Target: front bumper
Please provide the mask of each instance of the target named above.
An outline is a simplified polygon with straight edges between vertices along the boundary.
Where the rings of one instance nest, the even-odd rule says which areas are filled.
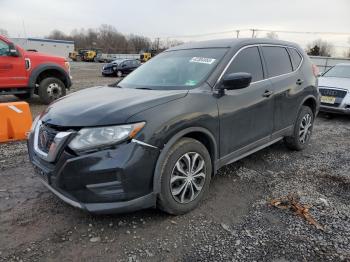
[[[320,110],[321,112],[334,113],[341,114],[350,115],[350,107],[336,107],[322,105],[320,106]]]
[[[102,71],[102,75],[114,75],[115,73],[115,72],[112,67],[108,67],[110,68],[103,68]]]
[[[159,149],[145,144],[132,141],[115,146],[115,147],[83,155],[76,155],[65,146],[62,151],[52,163],[45,160],[35,151],[34,144],[34,134],[31,133],[28,140],[28,149],[30,160],[34,166],[36,173],[45,186],[66,203],[89,212],[102,214],[111,213],[123,213],[156,206],[156,196],[153,192],[153,176],[154,170],[159,154]]]
[[[350,115],[350,94],[348,90],[339,88],[330,87],[324,86],[320,86],[319,88],[321,95],[328,96],[330,96],[334,98],[333,104],[322,103],[322,100],[320,106],[320,111],[324,112],[342,114]]]

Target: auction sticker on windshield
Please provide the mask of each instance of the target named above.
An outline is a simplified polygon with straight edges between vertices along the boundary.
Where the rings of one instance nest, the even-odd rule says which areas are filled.
[[[212,58],[198,57],[194,57],[189,61],[192,63],[199,63],[210,64],[214,63],[216,59]]]

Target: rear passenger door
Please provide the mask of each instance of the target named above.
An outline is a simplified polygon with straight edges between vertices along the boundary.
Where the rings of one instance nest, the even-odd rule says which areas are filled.
[[[252,82],[249,87],[237,90],[225,90],[225,94],[218,99],[218,103],[220,118],[220,155],[223,161],[227,163],[227,159],[233,158],[261,145],[268,142],[273,128],[273,118],[274,106],[272,97],[266,96],[266,92],[270,91],[271,85],[269,80],[264,80],[263,68],[259,50],[257,46],[253,46],[241,50],[236,56],[228,68],[225,74],[244,72],[252,74]]]
[[[301,95],[303,79],[302,73],[298,70],[297,70],[302,61],[302,58],[296,49],[282,46],[273,46],[263,45],[261,48],[267,71],[268,77],[272,84],[272,89],[275,102],[274,119],[274,123],[273,132],[275,137],[282,135],[291,128],[295,120],[299,106],[297,97]]]

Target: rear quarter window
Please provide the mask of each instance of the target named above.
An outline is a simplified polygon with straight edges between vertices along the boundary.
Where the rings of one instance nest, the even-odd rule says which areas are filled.
[[[302,61],[302,58],[298,51],[297,51],[293,48],[289,48],[289,50],[291,58],[293,69],[294,70],[296,70],[300,65]]]
[[[263,46],[262,48],[264,57],[267,67],[267,69],[269,77],[273,77],[289,73],[293,71],[291,60],[287,51],[286,48],[282,47],[268,46]]]

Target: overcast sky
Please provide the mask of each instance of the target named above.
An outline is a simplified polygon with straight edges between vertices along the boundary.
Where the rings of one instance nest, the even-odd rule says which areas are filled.
[[[118,31],[127,34],[132,33],[141,34],[152,38],[220,32],[233,29],[257,28],[277,30],[310,31],[337,32],[350,32],[350,0],[208,0],[120,0],[33,0],[29,1],[19,0],[0,0],[1,13],[0,18],[0,28],[6,29],[11,37],[25,36],[23,31],[26,31],[27,36],[40,37],[47,35],[55,28],[69,34],[74,28],[95,28],[102,24],[110,24],[116,27]],[[314,35],[301,35],[279,34],[279,38],[301,42],[311,39],[322,38],[333,41],[337,45],[348,45],[347,40],[350,36]],[[231,37],[231,33],[207,36],[206,38],[223,38]],[[242,36],[248,36],[248,32],[242,32]],[[197,37],[188,40],[201,40]],[[266,35],[262,31],[259,36]]]

